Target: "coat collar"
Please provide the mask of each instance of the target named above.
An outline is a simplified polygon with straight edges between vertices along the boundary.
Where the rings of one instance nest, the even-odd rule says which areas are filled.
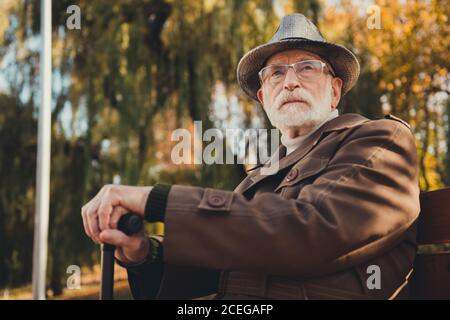
[[[294,151],[287,156],[284,156],[286,152],[286,148],[282,145],[276,150],[271,158],[266,163],[248,170],[249,171],[254,171],[250,173],[248,177],[251,182],[247,187],[244,187],[243,192],[249,189],[253,186],[271,175],[263,174],[260,171],[265,167],[269,167],[269,164],[279,160],[279,164],[276,171],[271,174],[276,174],[282,170],[296,163],[306,156],[320,141],[322,137],[326,133],[347,129],[361,124],[370,120],[363,116],[358,114],[348,113],[350,114],[344,114],[330,120],[323,125],[305,140],[303,146]]]

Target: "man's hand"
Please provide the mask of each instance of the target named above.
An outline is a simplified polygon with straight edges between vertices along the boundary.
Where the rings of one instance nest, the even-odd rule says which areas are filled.
[[[145,259],[150,249],[150,244],[148,239],[143,230],[137,234],[130,236],[128,236],[119,230],[110,229],[102,231],[99,236],[101,241],[107,243],[111,244],[116,246],[115,257],[122,262],[126,264],[132,264],[141,262]]]
[[[132,212],[142,216],[144,215],[146,201],[152,187],[142,187],[113,185],[105,185],[94,198],[82,207],[81,213],[86,234],[94,241],[98,243],[106,243],[116,244],[106,240],[102,240],[100,236],[102,231],[113,229],[117,229],[117,224],[121,216],[128,212]],[[123,236],[127,236],[118,230],[114,230],[113,236],[114,240],[121,238],[122,242],[120,247],[126,247],[125,239],[115,232],[120,232]],[[107,237],[108,240],[112,238]],[[131,239],[133,237],[126,237]]]

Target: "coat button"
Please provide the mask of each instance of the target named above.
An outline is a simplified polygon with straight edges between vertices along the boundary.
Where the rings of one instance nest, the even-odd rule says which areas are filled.
[[[290,170],[286,177],[286,181],[289,181],[287,182],[294,180],[298,175],[298,169],[296,168],[294,168]]]
[[[212,207],[216,208],[224,206],[226,201],[225,197],[221,195],[213,195],[208,198],[208,204]]]

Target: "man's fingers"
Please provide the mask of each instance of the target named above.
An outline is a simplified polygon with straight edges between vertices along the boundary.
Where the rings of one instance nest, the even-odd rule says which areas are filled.
[[[104,191],[102,197],[99,207],[98,206],[99,224],[100,230],[102,231],[110,228],[110,220],[112,212],[114,207],[120,204],[117,192],[115,192],[114,186],[106,186]]]
[[[118,230],[112,229],[108,229],[103,231],[100,233],[100,238],[101,242],[102,242],[114,245],[120,247],[129,247],[132,243],[134,239],[130,237],[129,237],[122,232]]]
[[[88,226],[87,218],[86,213],[83,209],[82,211],[82,215],[81,213],[82,217],[83,225],[85,232],[88,236],[90,236],[90,232]]]
[[[98,227],[98,221],[97,210],[99,206],[102,193],[105,191],[103,187],[91,200],[82,207],[81,213],[83,221],[83,225],[86,233],[94,242],[100,243],[100,239],[98,237],[99,232]]]
[[[87,215],[87,219],[88,227],[90,233],[90,237],[96,242],[99,243],[100,241],[99,237],[98,237],[100,232],[98,224],[98,217],[96,213],[92,211],[85,214]]]
[[[103,203],[103,201],[99,208],[98,212],[99,220],[99,227],[101,231],[108,229],[109,229],[110,216],[111,216],[113,210],[113,206],[112,205],[107,203],[108,202]]]
[[[123,200],[123,192],[124,186],[104,185],[94,198],[89,201],[82,209],[83,224],[86,234],[96,242],[102,242],[99,236],[101,232],[110,229],[117,229],[119,218],[131,209],[126,209],[122,206]],[[130,203],[134,203],[131,200]]]
[[[117,247],[115,251],[115,257],[121,261],[127,263],[135,263],[144,260],[148,253],[149,249],[149,242],[144,232],[141,232],[132,236],[128,236],[122,232],[116,229],[110,229],[100,232],[100,238],[102,242],[107,243],[113,245]]]

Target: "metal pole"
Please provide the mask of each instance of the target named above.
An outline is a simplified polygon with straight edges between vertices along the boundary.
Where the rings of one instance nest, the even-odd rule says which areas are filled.
[[[33,253],[33,273],[32,277],[33,293],[33,299],[45,300],[47,256],[48,223],[49,219],[49,191],[50,169],[51,133],[51,50],[52,45],[51,32],[51,0],[41,0],[41,33],[42,45],[40,55],[40,74],[41,102],[39,110],[38,131],[36,194],[36,204],[35,223]]]

